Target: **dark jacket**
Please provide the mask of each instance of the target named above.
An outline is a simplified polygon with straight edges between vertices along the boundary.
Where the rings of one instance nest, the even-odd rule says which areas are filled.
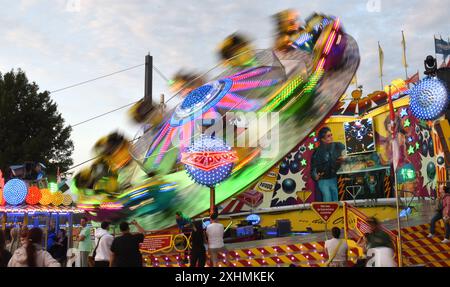
[[[315,151],[312,157],[311,176],[315,179],[318,174],[324,172],[320,179],[328,179],[336,177],[336,173],[340,167],[340,164],[337,163],[337,159],[341,156],[342,152],[345,148],[343,144],[339,142],[334,142],[330,144],[321,144]]]

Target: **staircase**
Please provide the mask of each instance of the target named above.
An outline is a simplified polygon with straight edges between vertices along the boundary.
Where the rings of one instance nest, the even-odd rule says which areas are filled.
[[[439,221],[436,225],[436,235],[432,238],[427,238],[429,231],[429,224],[424,224],[416,226],[407,227],[402,229],[402,246],[403,262],[404,266],[414,266],[437,267],[450,267],[450,244],[440,243],[444,238],[444,230]],[[392,231],[396,234],[398,232]]]

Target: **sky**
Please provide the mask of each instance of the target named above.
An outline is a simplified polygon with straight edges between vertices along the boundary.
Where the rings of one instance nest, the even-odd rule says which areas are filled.
[[[1,5],[0,16],[0,72],[4,73],[19,68],[25,71],[30,81],[36,82],[42,90],[54,91],[81,82],[144,63],[144,56],[149,53],[153,56],[153,63],[167,79],[183,68],[203,73],[218,64],[217,47],[226,36],[238,31],[248,36],[257,48],[271,48],[275,28],[270,16],[286,8],[296,9],[303,20],[315,11],[340,17],[345,31],[356,39],[360,49],[361,63],[357,73],[358,83],[363,86],[363,93],[367,94],[380,88],[377,41],[379,40],[384,52],[384,83],[397,78],[404,78],[405,72],[402,65],[401,30],[405,33],[407,48],[408,73],[412,76],[418,70],[423,77],[423,61],[428,54],[434,55],[434,35],[441,35],[446,40],[450,35],[450,24],[448,10],[450,0],[344,0],[287,1],[257,0],[223,1],[201,0],[132,0],[128,1],[112,0],[32,0],[12,1],[0,0]],[[138,100],[144,96],[144,66],[125,72],[51,94],[67,124],[73,125],[92,117]],[[73,155],[74,165],[92,158],[91,148],[99,138],[117,130],[132,138],[138,133],[140,127],[128,120],[127,109],[124,109],[73,128],[71,137],[75,146]],[[171,96],[166,80],[154,71],[153,76],[153,93],[158,102],[160,93],[166,94],[166,99]],[[443,60],[438,54],[438,62]]]

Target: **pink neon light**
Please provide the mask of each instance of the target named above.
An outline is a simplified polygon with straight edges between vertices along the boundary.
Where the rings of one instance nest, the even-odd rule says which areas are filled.
[[[163,127],[161,132],[158,136],[153,143],[150,148],[150,151],[148,155],[152,153],[153,153],[154,149],[158,146],[163,138],[167,133],[167,130],[170,128],[169,123],[166,123],[164,127]]]
[[[254,71],[249,72],[236,76],[231,77],[232,80],[234,81],[238,81],[246,79],[270,72],[271,68],[265,67],[266,68],[261,68],[253,70]]]
[[[168,136],[167,136],[161,149],[159,154],[158,155],[157,159],[155,161],[156,164],[159,164],[167,151],[171,143],[172,139],[175,129],[171,128],[169,128]]]
[[[242,91],[260,87],[264,87],[273,85],[273,84],[277,82],[274,80],[263,80],[259,81],[246,81],[233,83],[232,88],[231,86],[230,92]]]

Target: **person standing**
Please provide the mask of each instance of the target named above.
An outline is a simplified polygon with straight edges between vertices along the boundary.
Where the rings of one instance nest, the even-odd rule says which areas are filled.
[[[26,243],[21,247],[15,251],[8,264],[8,267],[61,267],[60,263],[51,256],[50,253],[43,249],[42,245],[43,233],[40,228],[31,228],[27,234],[27,239]]]
[[[444,193],[442,201],[443,203],[443,210],[442,215],[445,226],[445,237],[443,241],[440,242],[445,243],[450,243],[450,194],[450,188],[446,187],[444,190],[445,193]]]
[[[327,264],[328,267],[347,267],[348,257],[348,246],[344,239],[340,239],[341,230],[337,227],[333,227],[332,230],[331,229],[333,238],[325,241],[325,251],[329,258]]]
[[[340,167],[340,165],[343,161],[342,152],[345,148],[344,144],[338,142],[334,142],[330,128],[324,127],[319,130],[318,136],[320,143],[319,147],[314,152],[312,159],[311,175],[314,180],[317,181],[319,189],[322,195],[324,202],[338,201],[337,172]]]
[[[200,220],[198,220],[193,222],[193,230],[191,239],[192,241],[192,247],[190,261],[190,267],[204,267],[206,262],[206,253],[204,235],[203,222]]]
[[[12,255],[11,254],[6,248],[6,238],[5,234],[3,230],[0,230],[0,267],[7,267],[7,265]]]
[[[218,217],[217,213],[213,213],[210,218],[211,223],[207,227],[206,231],[208,244],[208,251],[210,256],[212,267],[215,267],[218,261],[218,254],[221,252],[226,253],[226,250],[223,239],[224,233],[224,226],[218,222],[217,217]]]
[[[192,231],[192,219],[185,215],[180,211],[176,211],[176,222],[180,233],[182,233],[187,237],[185,238],[189,238],[189,236]],[[186,248],[184,254],[184,258],[181,260],[185,263],[189,262],[188,261],[188,258],[189,252],[188,248]]]
[[[444,198],[449,195],[450,189],[450,187],[445,186],[442,191],[439,195],[438,202],[438,206],[435,215],[432,217],[430,225],[430,233],[426,237],[431,238],[435,236],[435,232],[436,224],[439,220],[443,219],[444,214]],[[444,221],[445,225],[445,237],[442,243],[448,243],[450,242],[449,238],[450,234],[450,226],[449,222]]]
[[[143,267],[142,256],[139,250],[139,244],[143,242],[144,238],[145,230],[134,220],[130,223],[137,228],[139,232],[134,234],[130,233],[129,223],[125,222],[120,223],[119,227],[122,234],[121,236],[114,238],[110,249],[111,251],[110,267]]]
[[[394,245],[392,241],[390,236],[382,229],[380,224],[376,218],[372,217],[368,219],[368,222],[370,231],[365,236],[363,239],[363,246],[364,252],[367,256],[367,267],[395,267],[396,263],[394,259]],[[379,252],[369,252],[371,248]]]
[[[86,217],[82,217],[84,218],[81,218],[80,224],[82,228],[78,237],[78,249],[80,252],[80,267],[87,267],[89,266],[88,261],[88,257],[92,249],[91,230],[91,228],[87,225],[88,221]]]
[[[17,227],[15,227],[10,230],[11,239],[10,243],[6,246],[6,249],[12,254],[14,254],[15,250],[16,250],[21,246],[20,235],[20,229]]]
[[[97,228],[95,232],[95,236],[96,246],[94,259],[95,261],[95,267],[109,267],[111,258],[111,247],[114,237],[108,232],[110,223],[105,221],[101,223],[101,228]]]
[[[67,260],[68,239],[66,235],[66,230],[64,229],[58,229],[58,234],[51,249],[50,248],[49,252],[57,261],[61,263],[62,266],[65,266],[66,258]]]

